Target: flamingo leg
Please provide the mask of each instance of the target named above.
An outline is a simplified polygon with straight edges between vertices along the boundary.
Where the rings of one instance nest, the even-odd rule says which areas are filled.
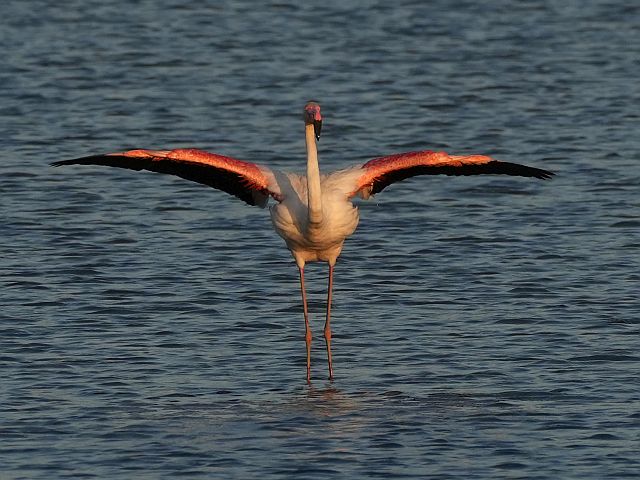
[[[326,320],[324,328],[324,335],[326,342],[327,354],[329,373],[329,379],[333,380],[332,360],[331,349],[331,339],[330,316],[332,300],[333,276],[334,265],[329,265],[328,293],[327,296],[327,305]]]
[[[308,316],[308,312],[307,301],[304,282],[304,268],[300,266],[299,270],[300,276],[301,296],[302,294],[303,309],[305,324],[305,332],[306,354],[307,382],[310,383],[310,372],[311,344],[312,336]]]

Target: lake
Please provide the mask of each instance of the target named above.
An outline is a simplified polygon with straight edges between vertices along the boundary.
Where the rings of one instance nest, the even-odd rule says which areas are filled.
[[[640,301],[640,135],[640,8],[635,1],[488,1],[310,2],[78,1],[31,0],[2,3],[0,91],[0,307],[0,478],[7,479],[466,478],[590,479],[637,478],[640,467]],[[313,333],[312,384],[305,382],[304,326],[296,266],[264,210],[249,206],[224,193],[174,177],[99,167],[49,167],[53,161],[127,149],[195,147],[285,170],[304,171],[303,104],[311,98],[322,103],[324,123],[319,149],[321,169],[328,171],[396,152],[431,149],[457,154],[479,153],[556,172],[552,180],[494,176],[423,176],[395,184],[360,206],[361,223],[337,262],[332,314],[334,381],[328,382],[323,329],[327,266],[313,263],[305,269]]]

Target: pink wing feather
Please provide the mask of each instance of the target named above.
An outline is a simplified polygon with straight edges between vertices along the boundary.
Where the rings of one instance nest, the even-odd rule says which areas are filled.
[[[417,151],[391,155],[370,160],[362,166],[363,173],[358,180],[356,188],[352,195],[360,194],[366,198],[379,192],[391,184],[416,175],[465,175],[498,174],[532,177],[543,179],[549,178],[554,174],[548,171],[519,164],[494,160],[490,157],[482,155],[470,155],[464,156],[450,155],[444,152],[424,151]]]
[[[173,175],[222,190],[237,197],[251,205],[265,206],[269,195],[277,196],[275,192],[270,191],[268,176],[270,170],[252,163],[243,161],[197,149],[153,150],[136,149],[123,152],[95,155],[52,163],[53,166],[58,166],[75,164],[90,165],[101,165],[138,170],[145,170]]]

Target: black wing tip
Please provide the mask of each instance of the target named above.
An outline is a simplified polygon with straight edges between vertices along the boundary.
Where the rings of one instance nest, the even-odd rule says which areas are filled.
[[[57,167],[68,165],[81,164],[91,164],[93,159],[97,158],[99,156],[92,156],[90,157],[86,157],[67,160],[57,161],[50,163],[50,166]]]
[[[531,177],[544,180],[551,179],[556,173],[542,169],[525,165],[509,162],[505,162],[497,160],[493,160],[487,164],[490,171],[485,173],[494,173],[518,176]]]
[[[552,179],[555,174],[555,173],[548,171],[542,170],[541,170],[534,172],[528,176],[543,180],[548,180]]]
[[[540,170],[536,176],[534,177],[536,178],[544,180],[549,180],[553,178],[556,174],[553,172],[544,170]]]
[[[48,165],[55,167],[67,165],[105,165],[102,163],[108,159],[106,158],[118,158],[118,156],[113,154],[98,154],[96,155],[91,155],[83,157],[71,159],[52,162]]]

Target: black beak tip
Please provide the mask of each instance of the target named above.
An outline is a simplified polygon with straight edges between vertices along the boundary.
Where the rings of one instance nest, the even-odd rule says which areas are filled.
[[[314,133],[317,141],[319,141],[321,132],[322,122],[321,120],[318,120],[314,121]]]

